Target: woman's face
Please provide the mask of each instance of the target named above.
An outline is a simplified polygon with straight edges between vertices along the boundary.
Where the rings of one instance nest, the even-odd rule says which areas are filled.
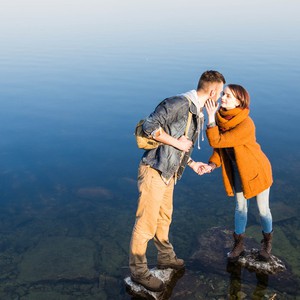
[[[227,110],[232,109],[240,105],[240,101],[234,97],[233,93],[231,91],[228,87],[225,87],[225,88],[222,95],[221,100],[221,107]]]

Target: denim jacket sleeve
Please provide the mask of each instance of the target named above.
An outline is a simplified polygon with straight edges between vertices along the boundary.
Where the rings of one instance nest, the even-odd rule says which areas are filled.
[[[162,127],[165,132],[175,138],[178,138],[183,135],[186,127],[189,108],[189,102],[184,96],[175,96],[164,100],[155,108],[154,112],[147,117],[143,125],[144,132],[149,135],[160,127]],[[145,151],[142,159],[143,163],[147,164],[159,171],[164,178],[167,179],[171,178],[178,170],[180,165],[181,151],[171,146],[163,144],[157,148]],[[194,120],[191,125],[189,130],[190,138],[193,136],[197,129],[197,119],[195,114]],[[182,173],[184,169],[184,167],[177,178],[180,179]]]
[[[180,122],[180,120],[184,120],[188,110],[188,105],[189,107],[188,101],[184,98],[180,96],[174,96],[176,97],[167,98],[160,103],[155,109],[146,119],[143,125],[143,129],[146,134],[149,135],[154,131],[160,128],[160,127],[164,129],[167,133],[175,137],[181,137],[177,134],[172,129],[172,127],[176,126],[180,133],[180,125],[178,128],[178,122],[185,126],[185,122]]]

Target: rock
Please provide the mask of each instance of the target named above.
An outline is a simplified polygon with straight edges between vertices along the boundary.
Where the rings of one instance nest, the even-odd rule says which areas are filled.
[[[96,246],[92,241],[84,238],[80,238],[60,236],[58,237],[48,237],[40,241],[36,247],[31,249],[26,252],[23,259],[19,265],[20,272],[17,280],[22,283],[31,282],[46,282],[66,280],[75,280],[98,281],[98,276],[95,267]]]
[[[289,220],[296,217],[297,219],[298,215],[297,210],[296,210],[290,205],[286,204],[282,202],[274,202],[276,203],[272,203],[272,214],[273,220],[277,220],[273,223],[279,224],[277,223],[281,223],[284,221]]]
[[[130,277],[126,277],[124,280],[127,292],[132,296],[150,300],[158,300],[169,299],[176,284],[179,279],[183,276],[185,271],[184,269],[180,270],[166,269],[162,270],[155,268],[151,269],[150,268],[150,272],[155,276],[163,281],[165,285],[165,289],[161,292],[153,292],[148,290],[142,286],[138,284],[133,282]]]
[[[259,255],[259,250],[254,248],[253,249],[245,251],[245,255],[240,257],[239,258],[237,262],[243,267],[255,272],[265,274],[276,274],[283,271],[286,271],[286,267],[285,265],[280,259],[273,255],[271,255],[270,260],[267,262],[260,261],[258,257]]]
[[[233,245],[232,232],[226,229],[218,227],[213,227],[203,234],[198,238],[199,248],[191,257],[192,261],[196,261],[202,265],[209,269],[219,268],[219,266],[224,266],[227,262],[227,255]],[[286,270],[285,264],[280,259],[273,255],[272,254],[269,262],[258,261],[258,249],[256,249],[257,243],[253,238],[246,237],[245,240],[246,252],[245,250],[246,255],[239,258],[238,262],[244,267],[250,270],[264,274],[275,274]],[[250,248],[252,250],[246,250]]]
[[[198,236],[198,243],[197,250],[191,255],[190,262],[191,268],[196,270],[200,268],[204,268],[208,271],[221,274],[222,275],[226,275],[227,254],[232,246],[232,232],[226,229],[218,227],[213,227],[204,233]]]
[[[54,291],[50,292],[48,291],[44,292],[38,291],[31,291],[25,296],[27,297],[23,299],[38,300],[42,300],[40,299],[47,300],[51,300],[55,299],[64,300],[68,300],[72,299],[67,295],[63,295]]]
[[[233,244],[232,232],[226,229],[219,227],[214,227],[201,234],[198,238],[198,244],[197,249],[193,254],[187,265],[188,270],[196,272],[200,271],[205,273],[206,278],[220,276],[223,278],[229,277],[230,282],[234,282],[243,283],[244,288],[249,285],[249,291],[251,285],[256,282],[257,286],[264,286],[277,292],[278,295],[282,295],[286,292],[292,295],[296,293],[299,285],[299,278],[293,274],[291,268],[284,262],[272,254],[270,262],[257,261],[258,251],[256,247],[260,244],[254,239],[249,237],[245,237],[246,255],[239,258],[238,262],[233,264],[227,262],[227,253],[230,251]],[[186,285],[193,281],[193,277],[189,278],[187,283],[187,276],[181,280],[179,285]],[[249,272],[242,272],[244,268]],[[207,283],[202,289],[206,289]],[[195,280],[194,285],[198,284]]]

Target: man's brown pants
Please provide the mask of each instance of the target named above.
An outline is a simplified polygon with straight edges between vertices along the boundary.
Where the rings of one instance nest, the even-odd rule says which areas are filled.
[[[154,243],[158,251],[158,262],[162,262],[165,260],[172,259],[175,255],[173,248],[168,238],[170,225],[172,220],[173,202],[174,179],[172,178],[169,184],[165,184],[161,177],[159,172],[147,165],[140,164],[138,174],[138,183],[139,197],[135,224],[133,230],[130,244],[129,263],[131,275],[136,277],[148,275],[149,273],[146,256],[147,245],[150,239],[154,238]]]

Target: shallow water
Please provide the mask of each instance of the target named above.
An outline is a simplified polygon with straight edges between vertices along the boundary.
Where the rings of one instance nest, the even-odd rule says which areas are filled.
[[[295,1],[249,1],[241,3],[235,0],[204,3],[197,1],[153,1],[146,3],[132,0],[120,3],[116,1],[39,1],[29,0],[1,4],[0,17],[0,88],[1,109],[0,146],[0,216],[0,299],[129,299],[125,292],[122,279],[128,274],[127,261],[129,240],[133,224],[137,198],[136,181],[137,168],[142,151],[136,148],[133,133],[135,122],[151,112],[163,98],[194,89],[202,72],[208,69],[216,69],[223,73],[228,83],[240,83],[249,90],[251,97],[251,115],[257,127],[257,139],[273,164],[274,182],[271,192],[271,206],[274,222],[274,253],[285,261],[296,282],[300,279],[299,241],[300,237],[299,202],[299,126],[297,122],[300,105],[298,87],[300,65],[299,56],[299,4]],[[234,202],[225,195],[219,170],[200,178],[187,169],[183,178],[176,187],[174,201],[174,213],[170,236],[178,255],[188,260],[197,249],[197,237],[212,227],[221,226],[232,230]],[[223,265],[208,271],[197,265],[189,267],[174,289],[172,298],[180,300],[180,293],[190,288],[190,299],[227,299],[230,286],[230,275],[223,272]],[[300,295],[291,280],[284,286],[277,286],[271,278],[259,299],[277,294],[277,299],[294,299]],[[252,202],[250,208],[247,234],[256,238],[258,246],[261,237],[256,204]],[[256,289],[256,277],[244,271],[242,279],[243,291],[249,299]],[[194,160],[206,161],[212,151],[205,140],[200,151],[195,149],[193,156]],[[197,290],[186,284],[192,278],[200,278],[201,284]],[[150,266],[155,264],[155,251],[151,243],[148,256]],[[215,286],[213,294],[203,287]]]

